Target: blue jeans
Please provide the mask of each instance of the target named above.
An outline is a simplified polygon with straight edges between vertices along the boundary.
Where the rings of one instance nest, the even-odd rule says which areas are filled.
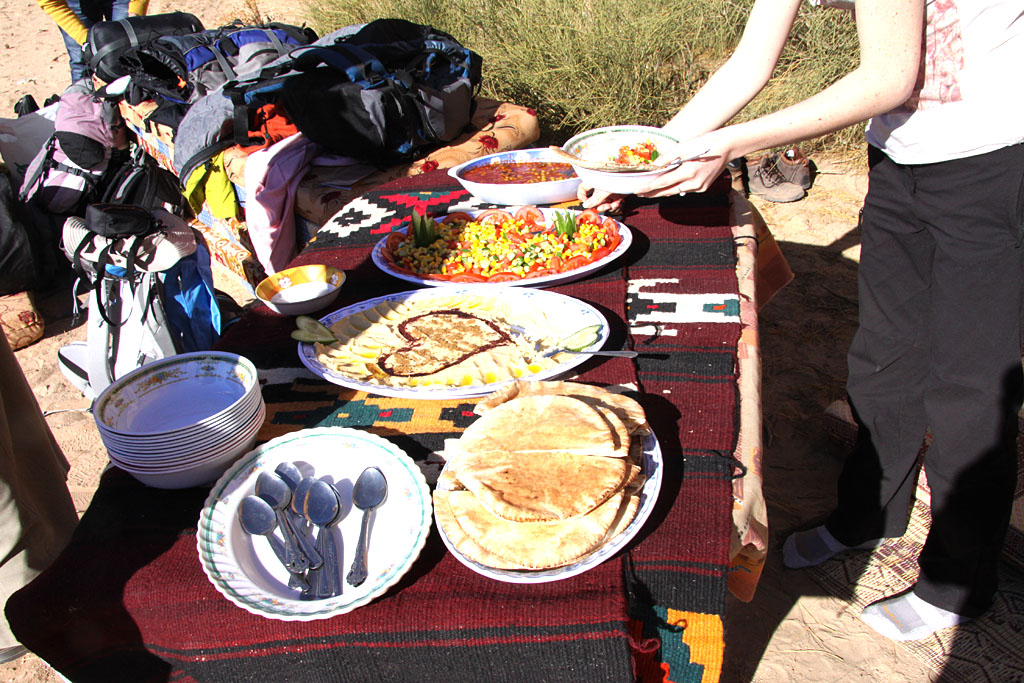
[[[88,28],[100,21],[124,19],[128,16],[130,0],[68,0],[68,6],[82,22]],[[91,74],[83,59],[82,46],[78,43],[65,32],[61,31],[69,57],[69,65],[73,83]]]

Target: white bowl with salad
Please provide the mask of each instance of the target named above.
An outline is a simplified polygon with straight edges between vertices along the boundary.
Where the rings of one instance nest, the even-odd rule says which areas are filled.
[[[678,162],[665,164],[679,156],[680,141],[657,127],[634,125],[620,125],[599,128],[581,133],[569,139],[562,147],[564,151],[582,160],[596,164],[619,165],[625,166],[623,170],[598,170],[577,164],[572,164],[583,185],[596,189],[619,194],[630,194],[645,186],[653,179],[678,166]],[[652,170],[643,170],[649,166]]]

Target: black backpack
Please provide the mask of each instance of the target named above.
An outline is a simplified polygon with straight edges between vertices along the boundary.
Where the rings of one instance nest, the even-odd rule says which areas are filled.
[[[346,29],[326,36],[310,46],[300,47],[250,77],[227,82],[223,93],[232,99],[236,108],[235,138],[248,134],[240,123],[247,120],[240,110],[255,108],[279,100],[298,129],[309,138],[332,151],[383,166],[412,159],[424,151],[456,139],[471,121],[476,91],[481,81],[481,58],[450,35],[435,28],[399,19],[382,19],[371,22],[353,32]]]

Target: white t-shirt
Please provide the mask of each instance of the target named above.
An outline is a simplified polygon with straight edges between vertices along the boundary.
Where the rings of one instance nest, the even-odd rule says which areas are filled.
[[[1024,141],[1024,7],[1022,0],[926,0],[927,23],[923,48],[923,67],[913,94],[904,105],[870,120],[867,130],[867,140],[897,162],[903,164],[931,163],[981,154]]]

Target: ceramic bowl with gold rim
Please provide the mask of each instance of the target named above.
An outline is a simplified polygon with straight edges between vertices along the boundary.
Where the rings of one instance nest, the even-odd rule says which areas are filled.
[[[305,265],[282,270],[264,279],[256,288],[256,296],[272,310],[283,315],[296,315],[307,314],[321,309],[333,302],[346,278],[345,272],[332,266],[318,265]]]

